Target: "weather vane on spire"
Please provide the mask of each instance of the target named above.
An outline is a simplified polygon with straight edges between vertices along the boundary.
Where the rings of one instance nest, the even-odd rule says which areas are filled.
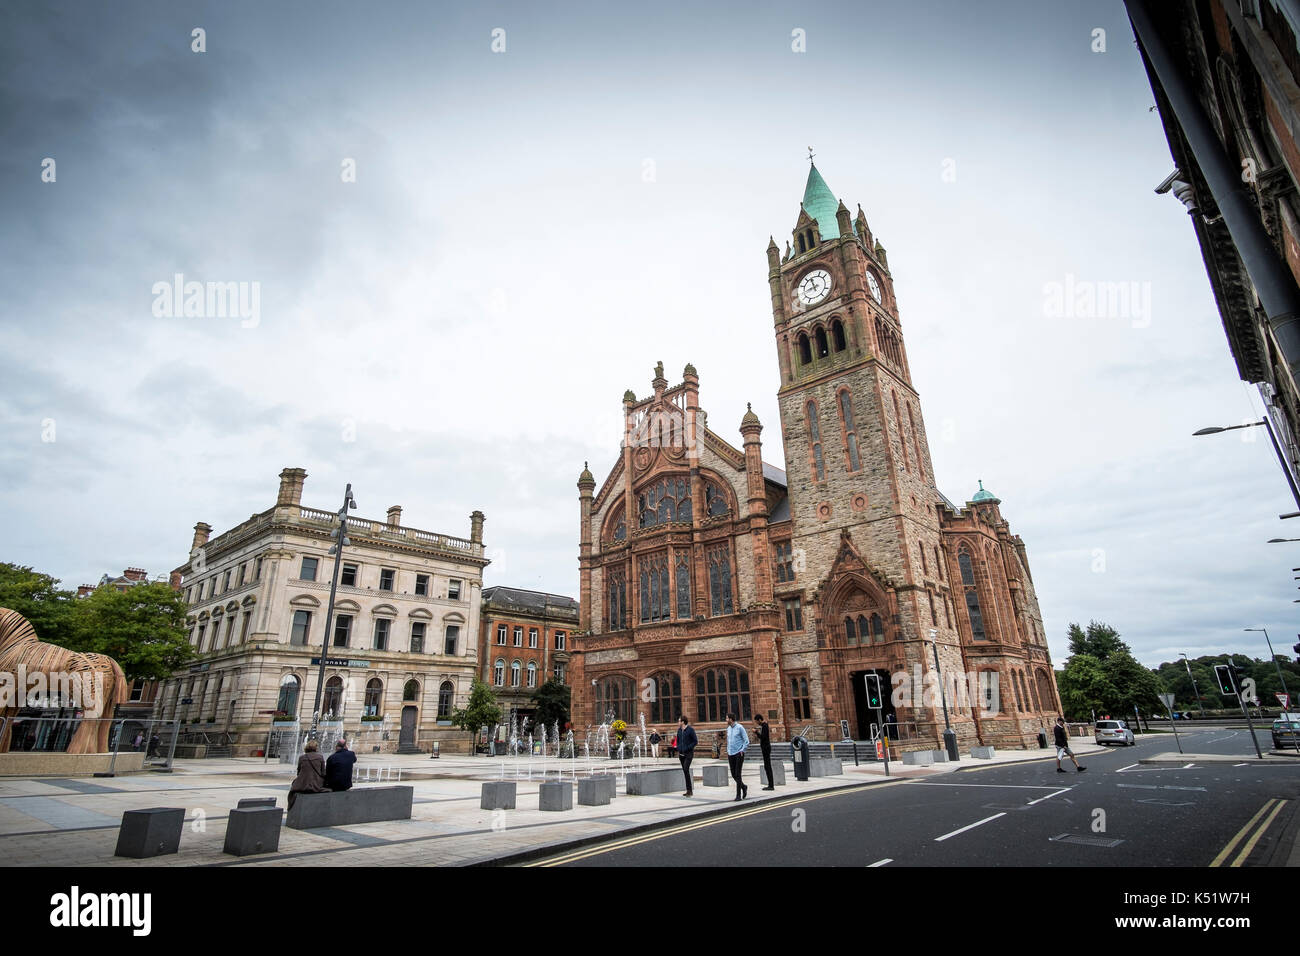
[[[813,149],[810,145],[809,147],[807,147],[809,153],[809,157],[810,165],[814,165],[813,160],[814,154]]]

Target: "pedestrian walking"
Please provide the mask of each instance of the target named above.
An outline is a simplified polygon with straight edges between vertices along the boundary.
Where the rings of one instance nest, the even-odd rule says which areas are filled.
[[[656,729],[652,728],[649,738],[649,741],[653,757],[657,759],[659,755],[659,748],[662,738],[658,733]]]
[[[1062,773],[1068,772],[1061,767],[1061,758],[1067,756],[1073,762],[1077,772],[1084,772],[1087,768],[1080,765],[1068,743],[1068,738],[1063,717],[1058,717],[1053,729],[1056,754],[1057,772]]]
[[[677,754],[685,776],[686,790],[684,796],[693,796],[693,783],[690,769],[694,751],[698,743],[697,735],[686,716],[681,716],[679,720],[679,726],[676,738]]]
[[[142,749],[144,738],[143,731],[137,732],[132,745],[132,749],[138,751]]]
[[[319,752],[317,740],[310,740],[305,745],[304,752],[299,758],[297,766],[297,775],[291,785],[288,797],[288,806],[291,810],[299,793],[325,793],[326,761]]]
[[[742,781],[743,764],[746,750],[749,745],[749,737],[742,725],[738,723],[735,713],[727,713],[727,727],[726,742],[729,765],[737,786],[735,801],[747,798],[748,787]]]
[[[146,755],[147,758],[157,758],[160,745],[160,736],[155,732],[150,739]]]
[[[345,791],[350,789],[352,785],[353,766],[357,759],[355,754],[347,748],[346,740],[341,739],[336,742],[335,751],[326,761],[325,776],[325,784],[332,791]]]
[[[771,746],[769,725],[762,714],[756,714],[757,728],[756,733],[760,747],[764,769],[769,784],[761,789],[769,791],[774,790],[774,777],[771,759]]]

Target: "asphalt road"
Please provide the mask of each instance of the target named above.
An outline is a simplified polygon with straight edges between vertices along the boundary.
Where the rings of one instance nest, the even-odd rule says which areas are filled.
[[[1134,745],[1080,758],[1087,772],[1059,774],[1052,759],[873,785],[766,805],[738,804],[731,814],[582,848],[534,864],[576,866],[1015,866],[1104,867],[1207,866],[1220,857],[1220,865],[1283,865],[1295,843],[1300,793],[1300,764],[1259,765],[1245,728],[1202,728],[1180,735],[1184,752],[1241,755],[1240,763],[1138,765],[1139,758],[1176,750],[1172,734],[1151,735]],[[1267,732],[1259,739],[1266,754],[1271,743]]]

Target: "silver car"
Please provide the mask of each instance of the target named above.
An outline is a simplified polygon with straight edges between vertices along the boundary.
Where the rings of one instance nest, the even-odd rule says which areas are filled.
[[[1122,720],[1098,720],[1095,725],[1095,742],[1099,745],[1105,745],[1118,744],[1124,746],[1135,746],[1135,738],[1133,733]]]

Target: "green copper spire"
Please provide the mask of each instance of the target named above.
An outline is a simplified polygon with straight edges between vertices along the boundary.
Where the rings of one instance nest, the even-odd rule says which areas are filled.
[[[840,234],[836,218],[836,214],[839,204],[815,166],[811,165],[802,202],[804,210],[817,221],[822,241],[838,238]]]
[[[971,500],[974,503],[989,501],[1000,504],[1000,500],[993,494],[985,489],[982,484],[982,479],[979,482],[979,491],[975,494]]]

